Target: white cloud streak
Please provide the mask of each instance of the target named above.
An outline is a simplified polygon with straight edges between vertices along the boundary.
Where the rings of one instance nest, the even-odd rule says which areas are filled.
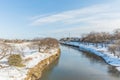
[[[33,20],[32,25],[37,26],[47,24],[52,24],[62,22],[65,24],[63,25],[79,24],[83,23],[86,24],[86,27],[84,27],[86,30],[91,28],[91,30],[98,30],[98,29],[102,31],[102,30],[106,31],[104,30],[108,31],[106,30],[111,31],[112,29],[119,28],[120,26],[120,12],[119,7],[120,7],[119,5],[120,1],[118,0],[114,0],[114,2],[112,2],[104,4],[95,5],[80,9],[68,11],[62,12],[57,14],[49,15],[50,16],[39,17]],[[84,28],[79,27],[76,28],[79,29],[77,28],[82,29],[83,29]],[[72,29],[67,29],[70,30]]]

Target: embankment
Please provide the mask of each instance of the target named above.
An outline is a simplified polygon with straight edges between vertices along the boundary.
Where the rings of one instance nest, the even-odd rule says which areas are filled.
[[[117,70],[120,71],[120,58],[117,57],[112,55],[108,52],[106,51],[101,51],[103,52],[99,51],[98,50],[97,48],[93,48],[79,43],[69,42],[61,42],[61,44],[74,47],[78,48],[81,52],[82,51],[94,54],[100,57],[108,64],[112,66],[116,67]]]
[[[52,63],[57,59],[60,57],[60,49],[58,49],[58,51],[54,54],[47,58],[41,61],[36,65],[32,68],[30,68],[27,74],[27,78],[26,76],[25,80],[38,80],[42,75],[42,71],[48,66]]]

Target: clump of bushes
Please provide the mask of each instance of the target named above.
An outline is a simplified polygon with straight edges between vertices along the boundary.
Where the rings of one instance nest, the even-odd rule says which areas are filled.
[[[10,55],[8,59],[8,64],[11,66],[13,66],[22,67],[26,65],[23,65],[22,60],[23,62],[21,55],[19,54],[14,54]]]

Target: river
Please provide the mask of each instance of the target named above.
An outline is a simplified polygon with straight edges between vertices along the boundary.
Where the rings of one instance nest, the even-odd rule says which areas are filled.
[[[40,80],[120,80],[120,72],[119,72],[113,67],[107,64],[99,57],[93,54],[88,53],[84,52],[82,52],[74,48],[74,49],[70,47],[65,46],[61,46],[61,54],[60,58],[44,70],[42,77]]]

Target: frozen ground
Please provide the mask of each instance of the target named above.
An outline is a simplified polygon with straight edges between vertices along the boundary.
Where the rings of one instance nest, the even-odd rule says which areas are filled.
[[[6,66],[4,68],[0,68],[0,80],[24,80],[24,78],[25,78],[27,73],[29,69],[30,68],[31,68],[38,64],[40,61],[45,59],[51,56],[56,53],[57,49],[52,50],[48,53],[40,53],[36,51],[38,50],[31,50],[26,46],[30,43],[24,43],[20,44],[11,44],[19,48],[22,47],[24,47],[23,52],[24,50],[25,56],[21,58],[23,58],[23,60],[28,60],[23,62],[25,63],[23,64],[27,65],[24,67],[18,68],[20,67],[9,66],[7,62],[7,57],[3,58],[5,59],[0,60],[0,65],[2,66]]]

